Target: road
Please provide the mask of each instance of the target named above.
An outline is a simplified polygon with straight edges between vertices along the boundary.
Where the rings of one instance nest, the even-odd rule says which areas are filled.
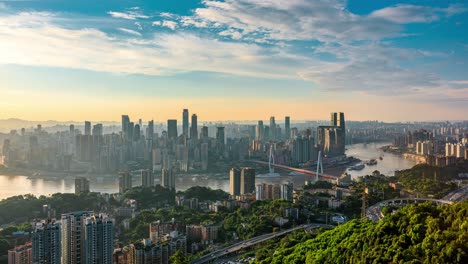
[[[191,262],[191,264],[199,264],[208,263],[225,256],[238,251],[266,241],[301,229],[308,228],[315,228],[324,227],[330,225],[316,224],[311,224],[307,225],[303,225],[293,228],[273,233],[271,233],[255,237],[235,244],[212,252],[208,255],[203,256],[200,258]]]
[[[441,199],[454,202],[458,202],[463,201],[468,199],[468,185],[463,187],[462,187],[450,193]]]

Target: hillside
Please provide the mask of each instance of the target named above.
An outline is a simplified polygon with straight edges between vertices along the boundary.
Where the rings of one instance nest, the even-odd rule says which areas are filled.
[[[271,248],[269,255],[265,254],[263,259],[257,258],[256,263],[390,263],[468,263],[468,201],[440,208],[430,204],[421,204],[404,207],[392,215],[386,217],[377,224],[367,220],[353,220],[332,230],[324,232],[314,238],[290,247]]]

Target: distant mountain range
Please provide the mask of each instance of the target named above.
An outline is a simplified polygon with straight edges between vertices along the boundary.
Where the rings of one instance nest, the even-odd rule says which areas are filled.
[[[84,126],[84,121],[58,121],[54,120],[40,121],[34,121],[26,120],[15,118],[11,118],[7,119],[0,119],[0,132],[8,132],[14,129],[19,130],[22,128],[29,130],[33,128],[36,128],[39,123],[43,128],[48,128],[70,126],[68,125],[73,124],[78,127],[80,126]],[[119,125],[121,124],[119,122],[109,121],[96,121],[92,124],[100,123],[106,126]]]

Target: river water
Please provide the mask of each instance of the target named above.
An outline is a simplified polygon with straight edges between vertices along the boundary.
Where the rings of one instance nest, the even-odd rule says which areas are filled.
[[[70,178],[64,179],[30,179],[26,176],[6,176],[0,175],[0,200],[11,196],[28,194],[39,195],[48,195],[54,193],[70,193],[74,192],[74,180]],[[360,159],[364,161],[372,159],[377,159],[382,156],[384,160],[378,160],[378,164],[374,166],[366,166],[363,170],[347,172],[354,177],[371,174],[375,169],[386,175],[393,175],[395,170],[407,169],[415,165],[417,162],[395,155],[382,152],[379,148],[389,144],[381,143],[373,143],[369,144],[356,144],[347,146],[346,154]],[[184,190],[193,186],[208,186],[214,189],[221,189],[225,191],[229,191],[229,171],[224,174],[198,175],[185,176],[177,179],[176,184],[177,190]],[[99,192],[112,193],[118,192],[118,183],[117,176],[114,178],[105,178],[91,179],[90,187],[91,191]],[[304,183],[305,176],[290,176],[283,173],[281,177],[271,178],[257,178],[256,183],[284,183],[290,181],[296,186]],[[141,177],[133,177],[133,185],[138,186],[141,182]]]

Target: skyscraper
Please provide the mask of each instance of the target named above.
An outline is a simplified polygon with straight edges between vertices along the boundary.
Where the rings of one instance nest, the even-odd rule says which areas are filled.
[[[189,128],[189,113],[188,109],[184,109],[183,112],[183,125],[182,123],[183,135],[184,135],[188,137],[190,135],[188,134]]]
[[[130,122],[129,116],[127,115],[122,115],[122,130],[123,138],[126,139],[127,137],[127,132],[128,134],[127,130]]]
[[[255,169],[246,167],[242,168],[241,172],[240,185],[240,194],[244,194],[253,193],[255,190]]]
[[[85,121],[84,135],[91,135],[91,122],[87,121]]]
[[[224,147],[225,143],[225,128],[223,127],[217,127],[216,140],[219,146],[220,146]]]
[[[78,194],[88,192],[90,191],[89,185],[89,181],[87,178],[83,177],[79,177],[75,178],[75,194]]]
[[[198,137],[198,132],[197,115],[195,114],[193,114],[191,118],[191,122],[190,137],[192,139],[197,139]]]
[[[271,117],[270,117],[269,134],[269,139],[272,140],[276,140],[276,128],[275,117],[273,116]]]
[[[208,127],[207,126],[203,126],[201,130],[201,135],[200,137],[201,139],[205,139],[209,137],[208,131]]]
[[[285,139],[290,139],[291,137],[291,131],[290,122],[290,118],[291,117],[287,116],[285,118]]]
[[[345,122],[344,113],[331,113],[331,122],[330,126],[322,126],[318,127],[317,133],[318,137],[317,142],[320,146],[322,152],[325,156],[332,157],[337,156],[344,155],[345,151],[346,135]]]
[[[112,220],[106,215],[100,214],[102,215],[91,215],[84,218],[83,224],[83,228],[82,233],[84,233],[84,250],[83,263],[89,264],[93,263],[106,264],[113,264],[113,251],[114,249],[113,244],[114,240],[113,227],[114,226]]]
[[[80,211],[66,214],[62,214],[61,219],[61,239],[62,243],[61,247],[62,255],[62,263],[77,264],[85,264],[84,259],[85,253],[84,242],[83,221],[85,217],[92,213],[88,211]]]
[[[119,193],[123,194],[124,193],[132,188],[132,175],[128,172],[124,172],[120,174],[119,181]]]
[[[264,138],[264,126],[263,121],[259,120],[261,121],[258,121],[258,123],[256,127],[256,140],[263,140]]]
[[[241,172],[239,169],[235,168],[231,168],[230,173],[230,194],[234,196],[236,195],[240,195],[241,177]]]
[[[101,124],[97,124],[93,126],[92,133],[93,136],[103,136],[103,125]]]
[[[32,264],[40,264],[44,263],[53,264],[61,264],[61,229],[60,225],[50,220],[43,220],[45,221],[40,221],[33,224],[33,230],[31,234],[32,248]]]
[[[174,169],[163,169],[162,172],[162,176],[161,183],[162,181],[162,186],[169,189],[175,189],[175,173]]]
[[[152,140],[154,135],[154,121],[152,120],[148,122],[147,133],[146,132],[146,137],[148,140]]]
[[[105,215],[100,215],[98,216],[89,211],[82,211],[65,214],[61,217],[62,263],[79,264],[97,263],[112,264],[113,242],[113,222]]]
[[[177,120],[171,119],[167,121],[168,131],[167,129],[168,134],[168,138],[171,139],[176,139],[178,137],[177,128]]]
[[[150,187],[154,186],[154,176],[152,172],[148,170],[141,170],[142,186],[143,187]]]

